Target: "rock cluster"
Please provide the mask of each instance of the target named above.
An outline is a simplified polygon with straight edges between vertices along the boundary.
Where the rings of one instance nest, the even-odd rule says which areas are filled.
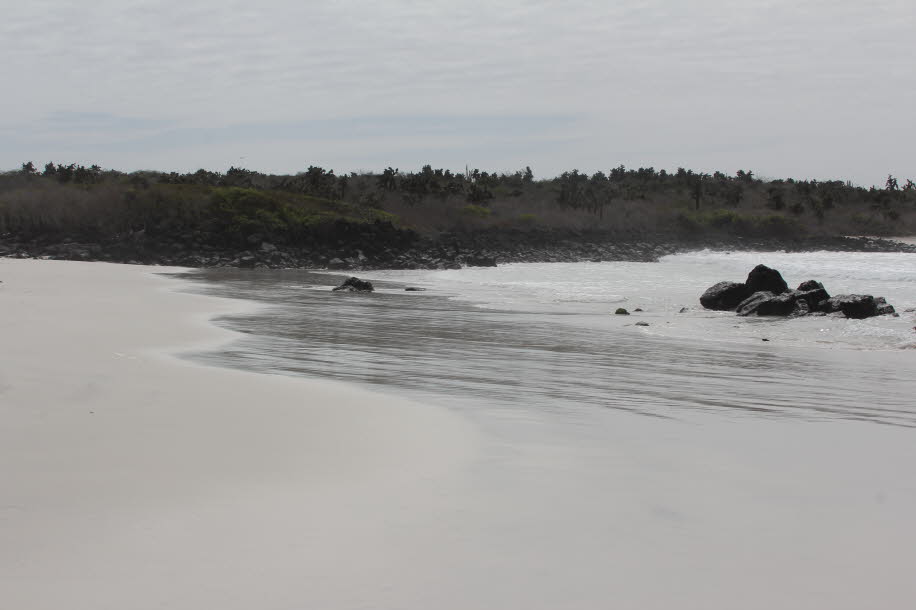
[[[831,296],[820,282],[809,280],[802,282],[795,291],[790,289],[778,271],[760,264],[750,272],[744,283],[722,281],[708,288],[700,297],[701,304],[708,309],[734,311],[740,316],[793,316],[838,314],[850,318],[859,319],[895,313],[894,307],[882,297],[853,294]]]

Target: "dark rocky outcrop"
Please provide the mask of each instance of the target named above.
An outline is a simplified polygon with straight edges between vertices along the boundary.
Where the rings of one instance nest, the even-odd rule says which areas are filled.
[[[628,311],[624,308],[618,308],[614,313],[617,315],[630,315]]]
[[[777,270],[768,267],[761,264],[751,270],[745,282],[748,294],[764,291],[770,292],[776,295],[781,294],[788,290],[788,285]]]
[[[232,240],[214,228],[203,227],[178,233],[151,228],[110,235],[88,232],[0,233],[0,256],[168,265],[190,267],[218,267],[338,269],[455,269],[468,265],[485,263],[613,261],[651,262],[670,254],[702,248],[718,250],[765,251],[916,252],[916,246],[878,238],[848,237],[764,238],[689,236],[662,233],[652,234],[547,228],[456,230],[433,236],[423,236],[411,230],[398,228],[387,222],[357,223],[340,221],[294,238],[257,232],[240,241]]]
[[[715,310],[733,310],[744,300],[751,294],[746,284],[726,281],[723,281],[716,284],[707,289],[699,299],[704,308]]]
[[[371,282],[354,277],[350,277],[340,285],[332,289],[333,291],[354,292],[373,292],[374,288]]]
[[[858,319],[881,315],[895,315],[895,309],[882,297],[876,298],[870,295],[840,295],[831,297],[822,284],[814,280],[808,280],[800,284],[797,290],[789,290],[780,273],[763,265],[759,265],[750,272],[747,283],[721,282],[707,289],[699,299],[706,309],[735,310],[739,316],[789,316],[824,315],[841,312],[845,317]],[[746,296],[735,305],[731,305],[732,299],[742,294],[742,287]],[[768,285],[769,289],[753,289]]]

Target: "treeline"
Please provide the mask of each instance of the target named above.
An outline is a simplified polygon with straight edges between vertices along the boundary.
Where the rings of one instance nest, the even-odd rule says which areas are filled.
[[[619,166],[593,175],[573,170],[551,178],[537,179],[530,167],[509,174],[472,169],[459,172],[425,166],[413,173],[390,167],[379,173],[340,173],[314,166],[294,175],[273,175],[231,166],[225,173],[203,170],[187,173],[145,171],[126,173],[83,165],[47,162],[41,169],[28,161],[18,170],[0,173],[0,233],[29,236],[70,233],[102,240],[142,231],[162,235],[184,235],[187,239],[242,242],[253,235],[291,242],[314,239],[332,225],[386,224],[428,235],[485,228],[525,230],[530,228],[585,229],[623,235],[719,234],[781,237],[806,234],[912,234],[916,228],[916,183],[889,175],[883,187],[862,188],[848,182],[783,179],[763,181],[750,171],[706,174],[680,168],[674,171]]]

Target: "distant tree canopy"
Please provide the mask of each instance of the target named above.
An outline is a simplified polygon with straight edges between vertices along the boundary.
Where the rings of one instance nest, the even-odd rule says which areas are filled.
[[[468,167],[459,172],[425,165],[413,173],[389,166],[378,173],[342,173],[312,165],[293,175],[272,175],[234,166],[222,173],[203,169],[187,173],[146,171],[127,173],[71,163],[47,162],[41,170],[30,159],[17,170],[0,174],[0,231],[22,225],[31,215],[39,227],[49,216],[49,205],[63,215],[70,201],[85,204],[104,198],[108,209],[127,216],[142,208],[147,219],[159,206],[174,218],[214,214],[227,230],[243,232],[259,223],[293,222],[297,200],[324,213],[376,219],[381,210],[404,225],[430,232],[477,227],[577,227],[635,231],[715,229],[729,231],[751,231],[763,226],[793,227],[819,231],[883,233],[912,226],[916,213],[916,183],[889,175],[883,187],[861,188],[847,182],[785,179],[762,180],[751,170],[738,170],[735,175],[697,172],[681,167],[672,172],[651,167],[629,168],[622,165],[589,174],[573,169],[551,178],[536,179],[531,166],[515,172],[490,172]],[[229,221],[226,210],[242,215]],[[224,189],[244,189],[245,197]]]

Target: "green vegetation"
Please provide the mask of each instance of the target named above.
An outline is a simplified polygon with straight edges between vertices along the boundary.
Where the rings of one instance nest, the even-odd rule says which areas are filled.
[[[47,163],[41,171],[30,161],[17,170],[0,174],[0,233],[25,238],[69,237],[96,241],[121,239],[138,233],[189,242],[228,246],[253,242],[253,236],[278,243],[313,244],[342,239],[363,227],[388,227],[390,231],[409,230],[429,237],[452,231],[557,229],[595,231],[630,237],[639,235],[792,237],[797,235],[908,234],[916,230],[916,184],[889,176],[883,187],[864,188],[837,181],[762,180],[747,170],[732,176],[697,173],[681,168],[674,172],[650,168],[628,169],[622,166],[590,175],[574,170],[549,179],[536,180],[530,168],[513,173],[488,173],[476,169],[458,173],[425,165],[418,173],[387,167],[383,172],[342,175],[314,166],[296,175],[270,175],[234,167],[223,173],[200,170],[188,174],[149,172],[124,173],[92,167]]]
[[[492,210],[488,208],[481,205],[472,204],[468,204],[462,208],[463,213],[467,215],[472,216],[479,218],[487,218],[492,215]]]

